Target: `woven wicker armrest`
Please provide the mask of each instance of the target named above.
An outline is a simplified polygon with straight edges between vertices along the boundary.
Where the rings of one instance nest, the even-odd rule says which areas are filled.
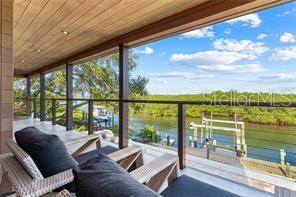
[[[159,192],[162,187],[167,180],[169,185],[178,177],[178,157],[170,154],[164,154],[164,155],[142,166],[131,172],[130,173],[136,180],[147,185],[150,188],[157,192]]]
[[[74,177],[71,169],[65,171],[44,179],[38,180],[31,177],[12,154],[2,154],[0,157],[0,161],[3,172],[7,172],[9,178],[16,192],[17,196],[39,196],[44,194],[71,182],[72,182]]]
[[[91,145],[96,144],[97,149],[98,148],[102,147],[102,138],[100,134],[91,134],[93,135],[88,135],[72,139],[64,142],[64,144],[68,147],[74,144],[81,143],[83,143],[79,148],[72,153],[72,156],[74,156],[78,155],[82,153],[88,148],[89,148]]]
[[[23,188],[21,196],[39,196],[47,193],[52,191],[53,190],[65,185],[73,181],[74,179],[73,172],[72,174],[72,169],[70,169],[54,175],[41,180],[37,180],[30,183],[30,184]]]
[[[107,155],[110,157],[110,158],[119,163],[119,165],[125,169],[129,169],[132,164],[135,163],[137,168],[143,165],[143,150],[141,146],[137,145],[133,145],[126,148],[122,149],[121,149],[113,153]]]
[[[65,189],[63,190],[54,196],[57,197],[71,197],[71,193],[67,190]]]

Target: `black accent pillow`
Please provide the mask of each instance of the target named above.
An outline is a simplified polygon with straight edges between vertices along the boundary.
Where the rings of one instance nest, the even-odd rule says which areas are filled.
[[[30,155],[41,173],[45,178],[61,172],[75,167],[79,164],[72,158],[68,151],[64,144],[58,136],[44,133],[34,127],[27,127],[17,132],[16,131],[15,136],[17,144],[26,152]]]
[[[74,177],[74,181],[76,192],[77,197],[139,197],[156,197],[161,196],[146,186],[136,181],[132,176],[106,155],[99,153],[98,156],[93,158],[73,169]]]

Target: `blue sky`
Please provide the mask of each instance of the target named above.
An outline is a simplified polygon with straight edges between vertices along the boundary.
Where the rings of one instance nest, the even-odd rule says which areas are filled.
[[[133,49],[139,56],[137,62],[138,66],[133,75],[141,75],[149,78],[148,91],[152,94],[189,94],[207,92],[218,90],[261,91],[291,93],[295,93],[296,87],[296,2],[287,4],[214,25],[144,45]]]

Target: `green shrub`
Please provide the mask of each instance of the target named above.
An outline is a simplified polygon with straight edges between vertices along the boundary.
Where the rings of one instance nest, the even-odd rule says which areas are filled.
[[[139,135],[142,139],[148,143],[159,143],[161,140],[159,133],[159,131],[155,130],[154,126],[148,125],[145,126],[145,127],[140,130]]]

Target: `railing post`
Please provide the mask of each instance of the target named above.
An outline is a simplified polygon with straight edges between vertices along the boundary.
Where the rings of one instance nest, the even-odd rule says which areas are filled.
[[[209,159],[210,159],[210,148],[208,144],[206,147],[207,152],[206,153],[206,158]]]
[[[45,99],[46,95],[45,88],[45,75],[46,74],[42,73],[40,75],[40,121],[45,121],[46,117],[45,112],[46,109],[45,108],[46,104],[45,106]]]
[[[186,150],[185,138],[186,140],[186,123],[185,116],[186,118],[185,108],[184,104],[178,104],[178,149],[179,165],[180,169],[184,169],[185,167],[185,163],[186,159],[185,157],[186,153],[185,148]]]
[[[31,101],[30,97],[31,93],[31,82],[30,78],[31,80],[30,76],[27,76],[26,85],[26,112],[28,116],[31,116]]]
[[[33,116],[35,120],[37,117],[37,102],[35,97],[33,100],[33,110],[34,116]]]
[[[93,134],[94,129],[94,125],[93,112],[93,102],[94,101],[90,100],[88,102],[88,133],[89,135]]]
[[[285,176],[289,178],[291,178],[291,168],[290,170],[291,167],[289,162],[287,162],[286,165],[285,172]]]
[[[66,94],[67,100],[66,117],[66,131],[74,129],[73,128],[73,100],[70,99],[73,99],[73,65],[67,64],[66,65]]]
[[[128,146],[128,103],[124,102],[125,99],[128,99],[128,94],[129,74],[129,64],[128,66],[129,58],[129,51],[127,47],[120,43],[119,48],[119,148],[124,148]]]
[[[56,100],[54,99],[52,99],[52,125],[56,125]]]

